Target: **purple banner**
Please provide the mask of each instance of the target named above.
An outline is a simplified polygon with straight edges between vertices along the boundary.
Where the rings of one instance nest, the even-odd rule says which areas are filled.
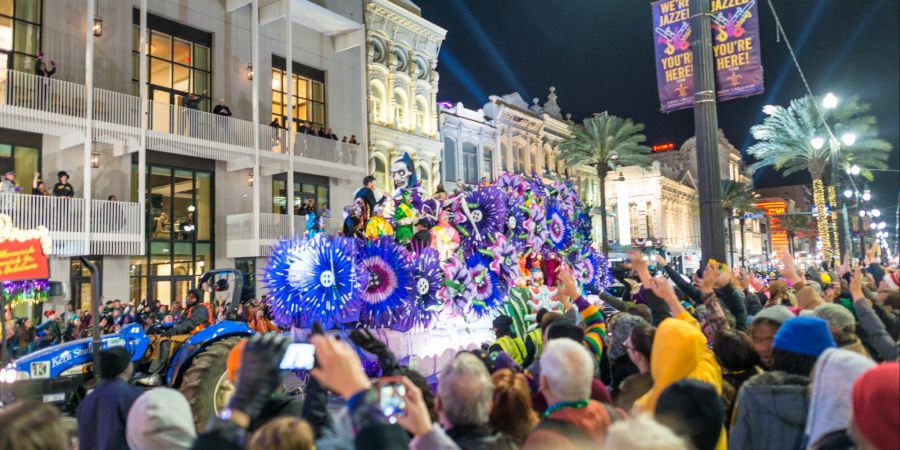
[[[713,46],[718,102],[763,93],[763,72],[759,47],[759,30],[756,0],[711,0]],[[687,108],[693,106],[693,60],[690,45],[691,34],[689,0],[663,0],[652,3],[652,8],[655,44],[656,70],[661,111],[666,112]]]

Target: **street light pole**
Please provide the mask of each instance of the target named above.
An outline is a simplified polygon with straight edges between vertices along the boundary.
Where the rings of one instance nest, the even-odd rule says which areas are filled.
[[[711,258],[721,261],[725,261],[724,217],[722,203],[716,96],[709,0],[690,0],[692,39],[691,45],[694,64],[694,108],[696,151],[699,187],[701,248],[704,260]]]

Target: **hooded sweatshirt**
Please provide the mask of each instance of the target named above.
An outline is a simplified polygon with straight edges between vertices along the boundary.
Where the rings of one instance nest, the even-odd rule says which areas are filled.
[[[126,429],[126,436],[129,447],[134,450],[144,450],[167,449],[175,450],[191,448],[196,438],[196,432],[190,407],[186,399],[178,390],[162,387],[149,390],[141,395],[135,402],[128,415]]]
[[[714,387],[717,393],[721,395],[723,382],[721,369],[713,353],[707,346],[707,341],[696,320],[688,312],[682,312],[673,319],[666,319],[659,324],[654,338],[650,364],[650,370],[653,380],[653,386],[650,391],[635,402],[635,408],[652,413],[656,408],[656,403],[661,393],[672,384],[682,379],[689,378],[708,383]],[[727,441],[724,428],[716,448],[725,450]]]
[[[826,434],[834,431],[847,429],[852,409],[852,392],[854,381],[865,372],[876,365],[872,360],[851,351],[843,349],[832,348],[826,350],[818,359],[813,370],[811,396],[805,431],[807,445],[813,445]]]

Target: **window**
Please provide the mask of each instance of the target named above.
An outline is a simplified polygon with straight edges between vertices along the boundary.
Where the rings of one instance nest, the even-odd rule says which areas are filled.
[[[524,174],[525,172],[524,149],[520,146],[514,144],[514,150],[513,159],[514,157],[513,165],[515,173]]]
[[[481,157],[482,161],[481,174],[482,177],[487,178],[488,181],[494,181],[494,150],[489,147],[485,147],[480,151],[482,152]]]
[[[463,145],[463,162],[464,180],[466,184],[473,185],[478,184],[477,148],[472,144],[467,143]]]
[[[38,148],[18,145],[0,144],[0,174],[4,174],[11,171],[14,173],[17,186],[21,187],[23,193],[31,194],[31,184],[33,179],[34,173],[40,171],[40,152]],[[52,188],[48,185],[48,189]]]
[[[417,133],[425,133],[429,131],[427,128],[427,117],[429,113],[427,103],[424,97],[420,95],[416,97],[416,110],[415,125]]]
[[[388,189],[388,178],[387,169],[385,161],[381,158],[376,156],[377,157],[373,157],[373,175],[376,180],[376,192],[380,189]]]
[[[325,95],[324,72],[298,63],[293,62],[292,73],[293,120],[295,128],[302,122],[312,123],[313,128],[319,127],[327,128],[325,109]],[[284,58],[273,56],[272,68],[272,119],[278,119],[280,123],[287,124],[288,109],[287,98],[288,87],[286,77],[286,67]]]
[[[453,182],[458,179],[457,173],[456,148],[456,144],[452,139],[446,138],[444,141],[444,155],[443,159],[444,163],[444,176],[443,178],[445,182]]]
[[[200,97],[200,110],[209,112],[211,105],[211,86],[212,80],[211,49],[212,35],[176,22],[150,14],[148,18],[148,80],[149,98],[155,102],[183,106],[186,95],[193,93]],[[139,95],[138,85],[139,81],[140,35],[139,12],[135,10],[135,16],[132,29],[132,83],[135,95]],[[168,117],[162,117],[156,112],[151,112],[154,125],[168,127]],[[165,120],[164,124],[158,121]]]
[[[330,188],[327,179],[319,180],[315,180],[305,179],[309,176],[295,173],[294,190],[294,212],[297,213],[301,205],[306,204],[309,200],[313,200],[313,205],[317,214],[321,209],[323,204],[329,202]],[[286,209],[287,199],[287,189],[286,174],[282,173],[274,176],[272,185],[273,211],[276,214],[288,214]]]
[[[235,261],[235,268],[242,273],[243,277],[242,284],[243,284],[242,289],[241,299],[252,298],[256,298],[256,262],[255,258],[237,258]]]
[[[0,72],[5,73],[8,68],[28,73],[34,73],[37,57],[41,47],[41,34],[42,0],[0,0]]]
[[[213,268],[213,232],[214,224],[213,173],[208,171],[148,164],[147,184],[148,196],[147,227],[148,255],[132,258],[130,267],[131,277],[130,291],[132,295],[159,300],[166,304],[182,300],[204,272]],[[137,165],[133,164],[132,180],[137,178]],[[133,182],[133,197],[138,196]]]

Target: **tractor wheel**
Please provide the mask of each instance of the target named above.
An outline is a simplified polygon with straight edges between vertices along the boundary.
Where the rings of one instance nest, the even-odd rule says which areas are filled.
[[[210,417],[217,415],[227,404],[234,392],[234,385],[227,379],[226,364],[228,354],[241,338],[236,336],[212,343],[192,359],[190,367],[185,371],[179,390],[189,402],[197,430],[201,431]]]

